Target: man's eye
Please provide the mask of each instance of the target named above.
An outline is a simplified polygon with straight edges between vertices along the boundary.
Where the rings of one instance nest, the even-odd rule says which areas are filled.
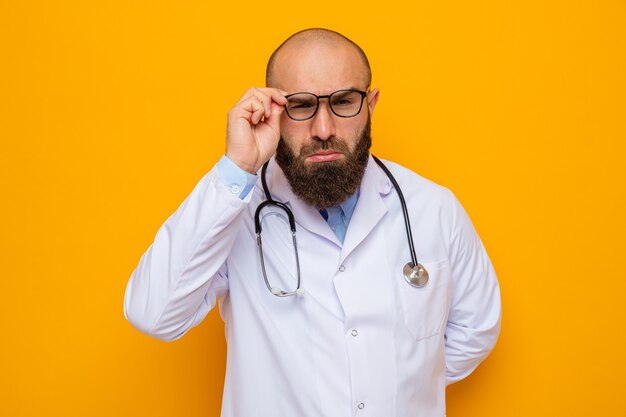
[[[293,103],[289,105],[290,110],[291,109],[298,110],[309,109],[315,106],[314,105],[313,103]]]
[[[333,105],[336,106],[345,106],[353,104],[353,102],[351,99],[347,98],[343,98],[335,101],[334,101]]]

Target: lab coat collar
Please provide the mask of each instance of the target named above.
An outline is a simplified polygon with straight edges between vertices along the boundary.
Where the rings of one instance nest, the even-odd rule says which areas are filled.
[[[341,259],[345,259],[372,230],[388,210],[383,202],[381,197],[388,194],[392,188],[392,184],[381,169],[377,165],[370,155],[360,187],[360,194],[349,225],[343,245]],[[298,225],[331,241],[341,247],[341,243],[320,214],[318,208],[308,205],[294,194],[282,170],[272,157],[268,168],[267,179],[270,193],[275,200],[288,204],[292,210]]]
[[[341,255],[341,262],[343,262],[349,255],[370,233],[388,211],[387,207],[382,198],[391,192],[392,186],[391,182],[370,155],[366,169],[360,187],[360,194],[346,233]]]

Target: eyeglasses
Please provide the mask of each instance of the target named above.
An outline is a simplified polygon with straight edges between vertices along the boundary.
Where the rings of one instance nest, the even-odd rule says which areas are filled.
[[[353,117],[359,114],[362,107],[363,101],[367,94],[366,92],[354,89],[337,90],[329,95],[316,95],[312,93],[304,92],[299,92],[285,96],[288,102],[285,106],[286,112],[290,119],[298,121],[303,121],[312,118],[316,113],[319,107],[320,99],[327,98],[329,103],[330,110],[338,117],[347,118]]]

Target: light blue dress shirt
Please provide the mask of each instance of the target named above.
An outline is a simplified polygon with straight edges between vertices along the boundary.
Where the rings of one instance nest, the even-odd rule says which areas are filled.
[[[338,206],[328,208],[319,210],[322,215],[338,238],[343,244],[346,232],[355,207],[358,200],[359,190],[356,191],[351,197]]]
[[[240,168],[224,154],[217,164],[217,168],[221,182],[224,186],[241,199],[245,198],[254,186],[257,180],[257,175],[248,173]],[[359,190],[338,206],[322,209],[320,209],[320,213],[327,222],[339,240],[343,243],[347,229],[359,196]]]
[[[246,172],[240,168],[231,160],[225,155],[223,155],[216,165],[221,183],[235,195],[242,199],[246,197],[255,185],[257,180],[257,175]]]

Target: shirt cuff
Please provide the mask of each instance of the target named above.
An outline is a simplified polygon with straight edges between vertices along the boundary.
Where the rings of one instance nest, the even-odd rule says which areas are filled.
[[[231,160],[225,155],[223,155],[216,165],[221,183],[231,192],[238,197],[243,200],[254,186],[257,180],[257,175],[248,173],[240,168]]]

